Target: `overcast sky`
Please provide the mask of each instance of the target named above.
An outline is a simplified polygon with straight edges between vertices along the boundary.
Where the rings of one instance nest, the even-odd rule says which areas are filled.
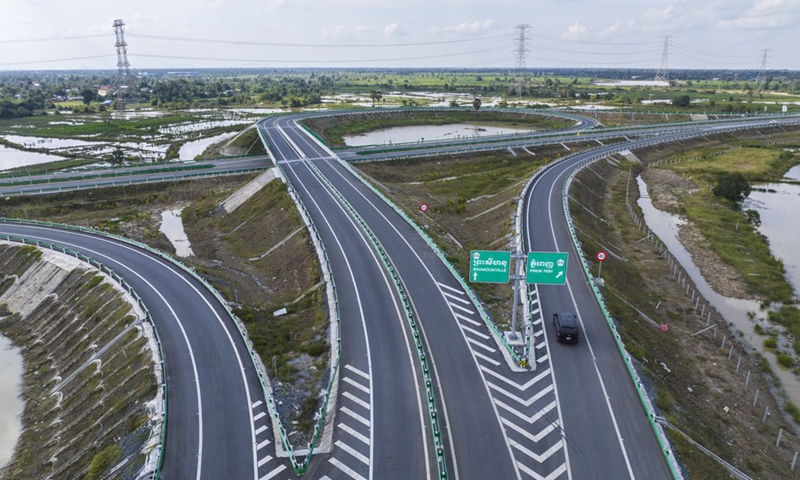
[[[669,35],[669,68],[759,69],[764,49],[769,49],[767,68],[800,70],[800,0],[690,0],[668,1],[636,0],[159,0],[101,1],[77,0],[0,0],[0,70],[42,69],[117,68],[113,20],[124,20],[128,57],[133,69],[221,67],[442,67],[471,68],[515,66],[514,25],[529,24],[527,67],[611,67],[656,68],[660,67],[665,35]]]

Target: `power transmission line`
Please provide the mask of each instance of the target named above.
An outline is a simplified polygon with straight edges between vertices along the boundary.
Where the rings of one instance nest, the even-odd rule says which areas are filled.
[[[109,54],[105,54],[103,55],[86,56],[80,57],[62,58],[45,60],[25,61],[21,62],[1,63],[0,67],[11,66],[25,65],[47,63],[55,63],[71,61],[75,61],[92,59],[109,58],[116,56]]]
[[[258,46],[287,47],[330,48],[373,48],[394,47],[423,46],[466,43],[498,38],[507,38],[512,35],[507,34],[466,39],[428,42],[395,43],[385,44],[346,44],[324,43],[284,43],[229,40],[210,39],[157,35],[129,33],[128,37],[184,42]]]
[[[96,35],[65,36],[64,37],[50,38],[42,38],[20,39],[14,39],[0,40],[0,44],[26,43],[43,42],[55,41],[70,40],[86,39],[95,38],[108,38],[107,34],[102,35],[98,34]]]

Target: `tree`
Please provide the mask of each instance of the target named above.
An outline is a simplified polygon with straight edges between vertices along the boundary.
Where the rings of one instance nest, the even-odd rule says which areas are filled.
[[[373,104],[373,108],[374,107],[376,102],[380,101],[382,98],[382,92],[375,90],[374,90],[370,92],[370,96],[372,100]]]
[[[682,95],[680,96],[674,97],[672,100],[672,105],[674,106],[686,108],[686,107],[690,107],[691,103],[691,98],[687,95]]]
[[[455,108],[459,107],[458,101],[454,99],[449,102],[449,106],[452,108]]]
[[[84,104],[88,105],[90,103],[96,98],[96,91],[92,88],[84,88],[81,92],[83,99]]]
[[[722,173],[717,177],[717,182],[712,188],[712,193],[716,196],[729,200],[738,207],[739,203],[751,193],[751,186],[748,180],[740,173],[735,173]]]
[[[481,99],[476,97],[473,101],[472,104],[475,111],[478,111],[481,107],[482,103]]]

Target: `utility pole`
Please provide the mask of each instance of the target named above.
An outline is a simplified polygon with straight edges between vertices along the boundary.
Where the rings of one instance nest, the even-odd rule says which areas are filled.
[[[664,35],[664,42],[661,63],[661,65],[655,76],[654,81],[663,81],[669,83],[668,64],[668,52],[670,35]]]
[[[116,40],[115,45],[117,53],[118,83],[116,90],[117,100],[117,109],[124,110],[125,106],[125,102],[123,90],[123,86],[129,87],[130,73],[130,64],[127,57],[127,44],[124,38],[124,22],[120,19],[116,19],[113,24]]]
[[[514,52],[516,57],[515,67],[516,67],[517,78],[514,83],[513,90],[515,90],[520,98],[523,90],[527,83],[526,60],[529,50],[527,47],[528,43],[527,30],[532,27],[528,24],[520,24],[514,27],[517,34],[514,40],[515,46]]]

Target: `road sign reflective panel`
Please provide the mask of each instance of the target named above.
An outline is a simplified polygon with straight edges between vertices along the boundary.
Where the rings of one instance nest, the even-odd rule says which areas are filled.
[[[600,262],[603,262],[607,257],[607,256],[606,252],[601,250],[602,251],[598,251],[596,255],[596,259]]]
[[[528,252],[526,268],[526,283],[564,285],[566,282],[566,274],[568,257],[568,253],[562,252]]]
[[[419,208],[420,208],[420,211],[425,212],[427,211],[429,207],[427,203],[422,203]]]
[[[487,251],[475,250],[470,253],[470,268],[469,277],[470,281],[478,283],[509,283],[511,260],[509,251]]]

